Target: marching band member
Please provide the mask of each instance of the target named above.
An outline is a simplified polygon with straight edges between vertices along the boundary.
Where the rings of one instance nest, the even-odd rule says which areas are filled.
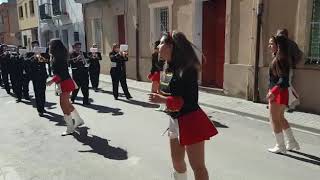
[[[9,77],[11,69],[10,53],[7,50],[7,45],[2,44],[0,48],[0,55],[1,71],[2,79],[5,89],[7,93],[7,94],[11,94],[10,90],[11,90],[10,84],[9,81]]]
[[[38,54],[40,53],[30,52],[26,54],[27,61],[30,61],[31,65],[31,78],[35,95],[36,105],[39,116],[43,116],[45,109],[44,110],[46,99],[45,93],[46,89],[46,81],[48,77],[47,68],[46,70],[46,65],[49,59],[48,54],[44,53]],[[39,47],[39,42],[37,41],[33,41],[32,44],[32,48]]]
[[[178,33],[174,32],[172,36],[169,34],[164,34],[159,45],[159,56],[165,60],[166,60],[168,67],[164,72],[165,79],[169,81],[168,85],[163,87],[166,92],[170,92],[170,96],[165,96],[155,93],[151,94],[149,98],[151,102],[166,104],[169,113],[171,117],[169,127],[168,129],[169,133],[173,166],[175,170],[174,175],[175,180],[186,180],[187,176],[185,158],[185,152],[187,153],[189,161],[194,172],[195,180],[208,180],[209,178],[205,163],[205,140],[209,140],[210,138],[218,133],[216,128],[198,104],[198,75],[200,67],[200,62],[192,46],[183,33],[179,32]]]
[[[88,55],[90,64],[89,69],[90,78],[93,89],[97,92],[99,84],[100,69],[100,65],[99,61],[103,60],[102,59],[101,54],[100,52],[89,52]],[[94,43],[91,49],[93,49],[97,50],[97,45],[95,44]]]
[[[72,54],[71,52],[69,63],[71,67],[72,71],[72,77],[81,90],[83,95],[83,105],[90,105],[89,100],[89,73],[88,71],[89,65],[87,61],[87,57],[86,53],[82,52],[81,49],[81,44],[80,42],[76,42],[73,47],[74,48]],[[75,89],[72,93],[71,98],[71,100],[74,104],[75,98],[76,98],[79,91],[79,89]]]
[[[118,44],[114,43],[116,44],[113,44],[113,48],[112,52],[110,52],[109,56],[112,64],[111,67],[110,73],[111,75],[113,87],[113,95],[116,101],[118,99],[119,93],[118,94],[119,81],[121,84],[121,86],[125,95],[127,99],[131,99],[132,97],[128,90],[126,79],[126,66],[125,64],[127,60],[128,62],[127,52],[120,52],[120,48]]]
[[[22,97],[27,100],[30,100],[29,93],[29,86],[31,70],[30,63],[28,60],[27,62],[23,56],[24,55],[19,54],[19,52],[15,52],[17,53],[12,53],[11,58],[11,60],[13,65],[12,78],[13,90],[16,95],[17,101],[17,102],[21,102]]]
[[[67,125],[67,130],[61,134],[63,136],[72,134],[77,127],[83,125],[84,123],[83,119],[82,119],[77,111],[74,107],[70,102],[70,93],[76,89],[77,89],[77,85],[75,83],[72,79],[68,71],[68,52],[61,40],[57,39],[50,40],[50,49],[49,51],[52,57],[52,65],[54,77],[46,84],[49,86],[54,83],[58,84],[61,88],[60,99],[60,105],[62,110],[64,114],[64,119]],[[74,118],[75,122],[72,122]]]

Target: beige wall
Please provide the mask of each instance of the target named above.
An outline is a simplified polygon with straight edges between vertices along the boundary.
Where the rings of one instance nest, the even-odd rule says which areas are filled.
[[[35,14],[36,15],[31,16],[30,13],[29,0],[18,0],[17,3],[17,11],[19,23],[19,28],[20,30],[24,30],[33,28],[38,27],[38,13],[37,0],[34,0]],[[20,18],[19,13],[19,7],[22,6],[23,8],[23,13],[24,17],[22,18]],[[28,9],[27,7],[27,12],[26,12],[25,7],[25,3],[27,3]],[[28,14],[28,17],[26,17],[26,13]]]

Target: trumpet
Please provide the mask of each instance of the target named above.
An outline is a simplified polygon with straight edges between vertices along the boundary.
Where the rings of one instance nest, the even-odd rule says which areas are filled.
[[[35,54],[35,60],[36,58],[38,62],[43,63],[47,63],[50,61],[46,58],[45,58],[40,54]]]
[[[86,66],[84,67],[89,67],[88,59],[85,58],[83,54],[83,52],[79,52],[81,53],[76,57],[69,59],[69,61],[71,61],[75,63],[80,62],[81,62]]]

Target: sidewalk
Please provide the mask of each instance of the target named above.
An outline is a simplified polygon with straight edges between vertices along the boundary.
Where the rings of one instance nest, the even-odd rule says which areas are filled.
[[[199,96],[199,104],[202,106],[211,108],[230,113],[232,113],[252,119],[263,121],[269,121],[269,114],[266,108],[266,104],[253,103],[253,102],[242,99],[208,93],[200,91]],[[294,112],[292,113],[286,113],[286,116],[292,127],[318,134],[320,134],[320,116],[312,114],[300,112]],[[139,82],[131,79],[127,79],[127,83],[130,89],[134,89],[135,90],[144,92],[149,93],[151,88],[151,83],[147,82]],[[108,83],[112,83],[110,75],[105,75],[101,74],[99,80]]]

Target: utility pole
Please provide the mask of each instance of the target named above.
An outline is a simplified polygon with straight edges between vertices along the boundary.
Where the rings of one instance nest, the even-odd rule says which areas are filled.
[[[136,77],[137,81],[141,81],[140,70],[139,68],[140,64],[140,43],[139,39],[140,41],[139,31],[140,15],[140,0],[136,0]]]
[[[38,39],[40,47],[42,47],[41,34],[41,17],[39,7],[40,9],[40,1],[38,0],[36,0],[37,4],[37,8],[38,20],[38,30],[37,28],[38,32]]]
[[[257,11],[257,27],[256,42],[255,59],[254,76],[254,81],[253,98],[253,102],[259,102],[259,67],[260,49],[260,42],[261,34],[262,20],[264,5],[263,0],[259,0]]]

